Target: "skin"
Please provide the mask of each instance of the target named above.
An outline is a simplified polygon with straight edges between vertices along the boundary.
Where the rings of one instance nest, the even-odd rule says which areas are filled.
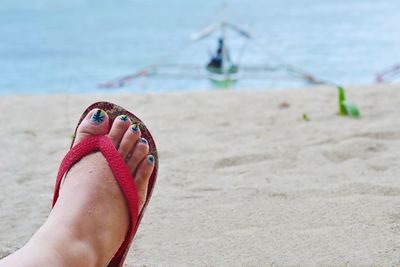
[[[106,266],[123,242],[129,226],[129,218],[128,207],[124,197],[104,157],[98,152],[85,157],[71,168],[63,182],[58,201],[45,222],[37,231],[25,246],[0,261],[0,267],[13,267],[72,266],[77,267]],[[95,109],[90,112],[79,126],[74,145],[86,137],[92,135],[107,135],[114,145],[132,173],[135,173],[135,183],[139,198],[139,209],[143,207],[146,196],[148,182],[155,164],[150,160],[148,144],[141,137],[140,129],[132,130],[132,122],[124,117],[119,117],[114,120],[110,131],[108,131],[110,122],[106,113]],[[103,120],[98,120],[99,115],[104,116]]]

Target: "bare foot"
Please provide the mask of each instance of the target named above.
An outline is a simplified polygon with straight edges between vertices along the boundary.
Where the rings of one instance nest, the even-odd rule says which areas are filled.
[[[85,157],[72,167],[64,179],[57,202],[46,222],[23,248],[0,261],[0,266],[106,266],[123,242],[130,223],[127,203],[105,159],[99,151]],[[141,137],[141,132],[137,125],[131,123],[128,117],[124,115],[117,117],[108,131],[110,122],[106,113],[99,109],[93,109],[86,117],[79,126],[74,144],[78,143],[86,137],[93,135],[107,135],[111,140],[131,171],[134,175],[136,188],[138,192],[140,206],[139,210],[143,207],[146,197],[148,182],[154,167],[154,156],[148,155],[149,149],[147,141]]]

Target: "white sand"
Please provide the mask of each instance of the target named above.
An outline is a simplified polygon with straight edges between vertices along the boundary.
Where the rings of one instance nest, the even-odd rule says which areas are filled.
[[[69,145],[71,136],[78,118],[86,106],[97,100],[113,101],[136,113],[152,131],[159,148],[160,160],[159,179],[152,199],[127,260],[127,266],[178,266],[212,266],[365,265],[396,265],[400,263],[400,86],[349,88],[348,97],[359,106],[363,117],[358,120],[336,116],[336,88],[323,88],[266,92],[248,92],[226,91],[162,94],[15,96],[1,97],[0,163],[0,258],[23,245],[45,219],[50,209],[53,185],[58,165]],[[312,121],[306,122],[300,118],[306,112]],[[286,109],[280,105],[284,102],[290,104]]]

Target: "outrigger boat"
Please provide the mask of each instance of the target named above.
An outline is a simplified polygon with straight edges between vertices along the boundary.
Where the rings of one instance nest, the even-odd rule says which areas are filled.
[[[251,35],[249,32],[242,29],[237,26],[225,21],[221,21],[223,22],[213,24],[208,26],[199,32],[192,35],[191,38],[194,42],[211,36],[214,32],[220,32],[220,36],[218,40],[218,47],[215,53],[212,57],[210,61],[206,66],[207,76],[212,83],[218,87],[222,87],[224,88],[231,87],[239,78],[239,65],[232,62],[231,61],[228,48],[226,42],[227,37],[226,32],[230,30],[236,33],[240,36],[244,38],[251,39]]]
[[[216,87],[223,88],[231,88],[239,79],[269,79],[273,80],[282,79],[299,79],[312,84],[320,84],[325,82],[315,79],[310,73],[304,71],[300,68],[284,63],[280,60],[277,64],[243,65],[240,62],[245,49],[244,49],[248,41],[255,43],[253,38],[249,31],[247,31],[227,20],[221,20],[220,22],[214,23],[191,35],[192,42],[202,40],[210,37],[214,37],[215,32],[219,34],[218,39],[218,47],[209,60],[205,65],[201,66],[194,64],[163,63],[153,64],[141,69],[134,73],[109,82],[100,84],[99,87],[104,88],[117,88],[125,86],[134,80],[143,77],[169,78],[176,79],[201,79],[208,78]],[[228,32],[232,32],[238,35],[246,41],[243,45],[234,61],[230,54],[227,43]],[[178,56],[174,54],[175,61]],[[260,53],[266,54],[264,50]],[[263,47],[258,44],[258,48]],[[226,5],[223,9],[226,10]]]

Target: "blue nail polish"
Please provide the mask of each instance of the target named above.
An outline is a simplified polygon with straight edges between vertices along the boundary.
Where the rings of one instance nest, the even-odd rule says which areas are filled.
[[[148,144],[148,141],[144,138],[140,138],[140,143],[147,144]]]
[[[125,122],[128,121],[128,116],[126,115],[123,115],[119,116],[119,118],[120,120]]]
[[[155,159],[153,155],[148,155],[147,157],[147,161],[149,164],[153,164],[155,160]]]
[[[131,130],[134,132],[137,132],[139,129],[138,125],[136,123],[131,126]]]
[[[96,109],[91,117],[91,121],[95,124],[99,125],[103,123],[105,121],[106,115],[105,111],[104,111],[100,109]]]

